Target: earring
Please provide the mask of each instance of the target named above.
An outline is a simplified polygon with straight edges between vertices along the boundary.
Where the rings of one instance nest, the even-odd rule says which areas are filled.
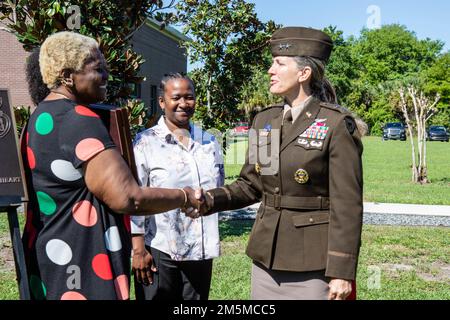
[[[61,81],[62,84],[67,87],[73,87],[73,80],[69,78],[63,78]]]

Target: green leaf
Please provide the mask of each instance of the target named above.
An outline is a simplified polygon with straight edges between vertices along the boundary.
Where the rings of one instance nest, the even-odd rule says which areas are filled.
[[[54,8],[48,8],[46,12],[49,17],[53,17],[55,13],[56,12]]]

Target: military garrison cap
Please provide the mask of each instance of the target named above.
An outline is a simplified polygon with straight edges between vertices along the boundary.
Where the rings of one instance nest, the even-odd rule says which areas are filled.
[[[331,53],[333,45],[332,39],[324,32],[315,29],[302,27],[285,27],[274,32],[271,39],[271,51],[273,56],[308,56],[320,59],[324,61],[327,61]]]

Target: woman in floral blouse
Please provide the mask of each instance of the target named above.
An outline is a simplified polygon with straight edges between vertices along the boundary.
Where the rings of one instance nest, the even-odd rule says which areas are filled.
[[[219,248],[218,215],[214,215],[193,219],[176,209],[165,212],[158,216],[141,217],[137,216],[132,217],[133,249],[133,267],[135,275],[136,299],[153,299],[202,300],[208,298],[212,269],[212,259],[219,256]],[[178,188],[189,187],[206,189],[223,185],[224,179],[223,163],[221,149],[215,137],[189,122],[195,111],[195,95],[193,83],[189,78],[180,74],[170,74],[161,80],[159,103],[164,112],[157,125],[139,134],[136,139],[134,149],[140,185],[162,188]]]

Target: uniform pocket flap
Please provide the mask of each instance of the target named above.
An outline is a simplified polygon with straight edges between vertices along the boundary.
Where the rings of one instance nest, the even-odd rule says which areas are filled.
[[[300,227],[304,226],[322,224],[329,223],[329,213],[321,213],[319,214],[312,214],[296,215],[292,216],[293,223],[295,227]]]

